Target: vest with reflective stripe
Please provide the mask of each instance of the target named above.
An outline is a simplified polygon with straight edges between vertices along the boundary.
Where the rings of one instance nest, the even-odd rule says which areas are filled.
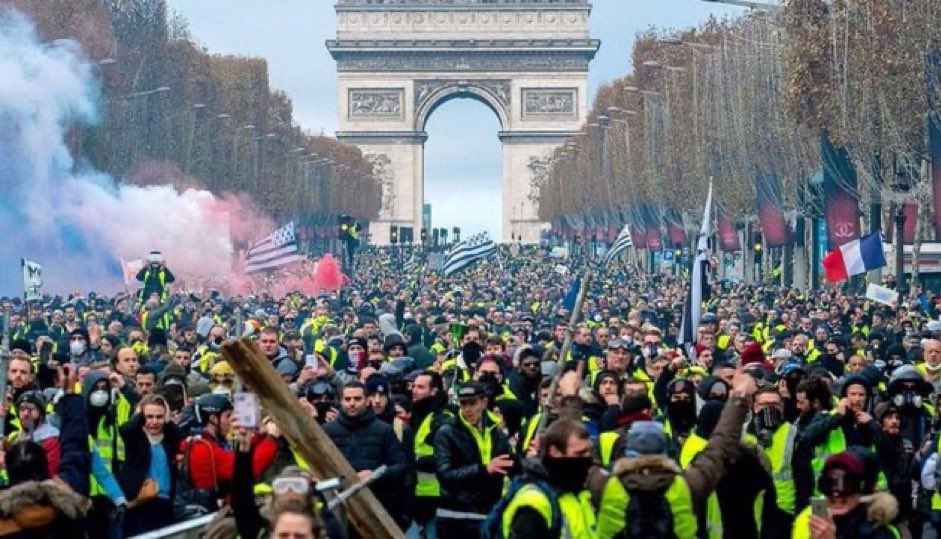
[[[96,449],[106,466],[114,473],[114,462],[121,463],[125,460],[125,448],[123,440],[117,431],[118,427],[129,420],[130,414],[130,404],[123,396],[119,396],[116,411],[115,424],[109,427],[106,426],[104,416],[99,421],[96,438],[89,436],[89,449]],[[92,475],[90,479],[90,487],[89,496],[106,495],[105,489],[101,487]]]
[[[611,539],[621,532],[626,526],[626,511],[630,501],[630,495],[624,487],[620,479],[615,476],[608,480],[603,491],[599,508],[597,520],[597,536],[601,539]],[[693,538],[697,536],[697,521],[693,511],[693,505],[689,488],[681,475],[676,475],[664,494],[672,515],[674,536],[681,539]]]
[[[709,537],[718,539],[722,537],[723,526],[722,521],[721,511],[716,493],[714,492],[709,495],[707,500],[705,520]],[[705,449],[709,442],[694,432],[691,432],[681,448],[679,462],[683,470],[687,469],[697,455]]]
[[[425,417],[417,429],[414,442],[414,451],[416,458],[427,456],[433,456],[434,452],[434,447],[429,439],[433,418],[436,413],[432,412]],[[427,497],[440,497],[440,485],[434,473],[417,471],[418,478],[415,492],[416,496]]]
[[[771,446],[763,450],[771,465],[771,471],[776,493],[778,507],[782,510],[793,515],[795,511],[795,502],[796,490],[791,463],[798,429],[794,424],[786,423],[778,428],[772,437]]]
[[[512,522],[518,510],[525,507],[535,510],[545,519],[547,527],[550,531],[550,536],[554,533],[559,533],[558,537],[562,537],[574,539],[593,539],[596,535],[596,520],[589,493],[583,490],[578,495],[568,492],[561,493],[558,498],[559,509],[562,514],[561,519],[562,530],[552,530],[553,518],[552,505],[548,497],[540,488],[533,484],[522,486],[507,506],[502,516],[502,528],[504,537],[511,537]]]

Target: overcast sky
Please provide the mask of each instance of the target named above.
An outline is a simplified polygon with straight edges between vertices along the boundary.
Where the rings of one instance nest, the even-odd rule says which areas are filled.
[[[212,53],[252,55],[267,58],[272,87],[284,90],[293,99],[295,120],[304,128],[332,134],[337,124],[335,64],[324,46],[325,40],[335,36],[335,14],[332,0],[168,0],[169,6],[185,15],[195,38]],[[447,102],[436,110],[427,123],[425,199],[433,205],[432,225],[436,227],[460,226],[467,232],[488,230],[493,238],[500,238],[501,160],[497,117],[482,104],[473,100],[458,99]],[[740,14],[744,9],[698,0],[594,0],[591,17],[592,37],[601,40],[602,45],[590,68],[590,102],[599,86],[630,71],[629,53],[636,33],[652,26],[678,28],[693,26],[712,15],[723,17]]]

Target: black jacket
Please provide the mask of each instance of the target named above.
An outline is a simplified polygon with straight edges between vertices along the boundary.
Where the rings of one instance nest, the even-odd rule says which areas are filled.
[[[125,445],[125,461],[117,478],[122,489],[129,501],[134,499],[140,491],[141,487],[148,476],[152,455],[151,444],[143,429],[145,421],[142,415],[136,414],[118,429]],[[171,485],[170,500],[174,499],[177,480],[177,473],[176,458],[180,451],[182,437],[177,426],[168,420],[164,427],[164,436],[161,443],[167,458],[171,476]]]
[[[434,446],[438,478],[442,488],[440,506],[451,510],[483,514],[487,514],[501,496],[504,476],[488,474],[475,439],[469,429],[460,418],[456,417],[444,424],[435,436]],[[490,430],[492,440],[490,458],[501,455],[514,456],[507,437],[485,414],[484,420],[485,428]],[[511,475],[519,469],[518,462]]]
[[[371,484],[371,488],[379,500],[394,518],[398,519],[404,512],[409,495],[406,479],[411,465],[406,460],[405,453],[391,426],[378,419],[372,409],[368,408],[362,415],[353,418],[341,411],[338,420],[325,424],[325,431],[356,472],[364,470],[374,470],[385,464],[388,468],[383,477]]]
[[[509,388],[523,405],[525,409],[525,414],[527,418],[531,417],[538,412],[539,385],[541,381],[541,376],[534,379],[529,379],[523,376],[518,371],[514,371],[509,374],[508,379]]]

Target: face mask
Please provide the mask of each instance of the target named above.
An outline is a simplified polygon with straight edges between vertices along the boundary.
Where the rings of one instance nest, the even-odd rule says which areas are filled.
[[[784,422],[783,411],[775,406],[765,406],[754,418],[756,431],[760,434],[764,432],[771,434]]]
[[[110,393],[106,390],[102,389],[98,389],[91,392],[89,396],[89,403],[92,407],[97,408],[101,408],[107,406],[110,398]]]
[[[317,402],[313,404],[317,412],[317,416],[318,422],[322,423],[325,422],[328,413],[331,407],[333,407],[333,403],[329,402]]]
[[[667,416],[674,428],[681,432],[688,432],[695,425],[696,419],[696,414],[695,403],[691,401],[682,401],[678,402],[669,402],[667,405]]]
[[[915,408],[921,408],[923,401],[922,397],[916,393],[911,391],[905,391],[900,394],[895,395],[891,401],[898,407]]]
[[[70,352],[72,356],[79,356],[83,355],[86,349],[86,344],[82,341],[74,341],[70,343]]]
[[[557,457],[543,456],[542,461],[552,481],[563,489],[570,492],[577,492],[583,489],[589,470],[593,463],[592,457]]]

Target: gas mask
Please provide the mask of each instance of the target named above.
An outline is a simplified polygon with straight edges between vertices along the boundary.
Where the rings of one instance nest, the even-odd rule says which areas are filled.
[[[903,391],[903,392],[892,397],[892,401],[894,405],[900,408],[910,408],[920,409],[923,403],[922,396],[913,391]]]
[[[784,421],[784,412],[776,406],[765,406],[761,411],[754,415],[754,423],[756,432],[762,445],[766,447],[770,446],[771,438],[777,429]]]

